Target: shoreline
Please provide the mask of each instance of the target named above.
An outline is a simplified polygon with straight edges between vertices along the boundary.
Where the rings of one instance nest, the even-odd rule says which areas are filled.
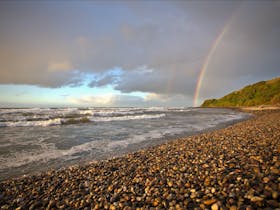
[[[61,170],[66,169],[69,167],[78,165],[82,166],[92,162],[97,162],[125,156],[125,155],[136,152],[140,150],[144,150],[167,143],[180,138],[184,138],[209,132],[222,129],[235,124],[249,119],[255,115],[248,113],[250,114],[245,115],[241,118],[228,120],[229,121],[222,122],[212,127],[204,128],[200,130],[194,131],[186,131],[179,134],[175,134],[171,136],[165,136],[160,138],[156,138],[151,141],[140,141],[142,142],[132,144],[125,148],[120,150],[112,151],[106,154],[100,155],[97,157],[88,157],[81,160],[64,163],[60,163],[56,165],[46,165],[45,168],[37,168],[33,170],[29,170],[24,173],[18,170],[13,172],[8,172],[3,171],[0,177],[0,182],[12,179],[16,179],[29,176],[39,175],[42,173],[52,170]],[[237,114],[244,111],[242,111],[235,109],[227,109],[233,111]],[[224,109],[226,108],[221,108]]]
[[[34,209],[61,208],[67,209],[84,207],[96,209],[122,209],[127,205],[133,209],[150,207],[163,208],[191,209],[195,208],[206,209],[262,209],[266,207],[279,208],[280,186],[280,146],[280,110],[253,112],[254,116],[246,120],[218,130],[207,131],[193,136],[179,138],[172,141],[114,158],[62,169],[49,171],[34,175],[12,179],[0,182],[0,206],[4,209],[21,207],[25,209],[30,207]]]

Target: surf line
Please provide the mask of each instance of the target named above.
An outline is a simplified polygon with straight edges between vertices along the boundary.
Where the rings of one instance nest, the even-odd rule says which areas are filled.
[[[234,17],[235,17],[238,10],[238,9],[233,12],[233,13],[220,32],[214,41],[203,63],[198,77],[194,94],[193,102],[193,106],[195,107],[198,106],[198,101],[201,87],[205,73],[208,67],[210,61],[219,44],[223,38],[225,34],[232,22]]]

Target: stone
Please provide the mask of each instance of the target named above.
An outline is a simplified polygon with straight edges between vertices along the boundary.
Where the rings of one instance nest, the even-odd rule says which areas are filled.
[[[216,203],[211,206],[211,210],[219,210],[219,205]]]
[[[251,197],[250,201],[251,199],[251,202],[258,202],[263,201],[263,198],[258,196],[255,196]]]
[[[229,210],[238,210],[237,206],[230,206]]]
[[[278,192],[277,191],[273,191],[272,194],[272,198],[276,200],[278,197]]]
[[[271,180],[267,177],[264,177],[263,180],[264,183],[267,183]]]
[[[209,200],[205,200],[203,203],[206,205],[211,205],[215,203],[216,201],[216,199],[207,199]]]
[[[209,186],[211,183],[211,179],[208,177],[206,177],[204,181],[204,185],[207,186]]]

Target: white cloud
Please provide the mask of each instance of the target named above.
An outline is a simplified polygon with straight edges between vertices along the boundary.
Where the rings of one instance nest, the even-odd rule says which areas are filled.
[[[100,95],[92,96],[86,95],[88,96],[82,96],[78,98],[71,97],[67,97],[71,104],[72,103],[79,106],[81,105],[90,106],[113,106],[115,102],[116,98],[116,96],[112,94],[106,94],[104,95]]]
[[[144,97],[144,101],[158,101],[165,102],[169,100],[167,99],[169,99],[167,95],[158,94],[154,93],[150,93],[148,94]]]

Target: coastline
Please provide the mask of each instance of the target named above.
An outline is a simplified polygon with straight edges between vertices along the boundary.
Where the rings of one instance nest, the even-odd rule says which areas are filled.
[[[78,166],[74,166],[59,170],[53,170],[43,173],[4,181],[0,183],[0,206],[4,209],[21,207],[34,209],[59,208],[67,209],[84,207],[90,209],[122,209],[126,206],[130,209],[155,207],[160,209],[164,208],[191,209],[196,208],[205,209],[209,208],[216,209],[262,209],[266,207],[279,208],[280,186],[280,156],[280,110],[257,112],[253,111],[254,117],[222,129],[211,131],[203,131],[203,133],[192,136],[179,138],[160,145],[145,149],[119,157]]]
[[[145,112],[145,109],[141,110],[141,114],[158,114],[160,113],[166,115],[163,119],[132,121],[128,120],[123,122],[119,121],[107,123],[92,123],[55,126],[38,127],[32,128],[32,126],[25,128],[17,127],[13,128],[1,129],[3,136],[0,153],[2,162],[0,172],[0,182],[8,179],[15,178],[25,175],[34,175],[53,169],[57,170],[78,164],[85,164],[94,161],[106,160],[115,157],[119,157],[143,149],[162,144],[175,139],[185,137],[223,128],[253,116],[240,110],[224,109],[203,109],[199,108],[173,109],[168,110],[161,108],[157,112],[153,113]],[[26,145],[26,141],[31,145],[37,146],[39,150],[34,150],[34,156],[31,149],[24,146],[19,152],[13,150],[19,146]],[[8,147],[5,147],[5,139],[12,138],[15,143],[14,147],[8,143]],[[135,110],[131,109],[129,114],[135,114]],[[31,138],[28,137],[30,132],[34,133]],[[9,130],[15,130],[15,134],[9,132]],[[102,109],[102,113],[107,113],[108,111]],[[93,141],[98,138],[100,141]],[[76,108],[74,111],[80,112]],[[45,110],[40,110],[43,114]],[[117,110],[117,114],[122,110]],[[11,137],[16,134],[15,138]],[[24,150],[29,152],[23,153]],[[8,153],[7,157],[4,156]],[[125,109],[124,111],[130,111]]]

